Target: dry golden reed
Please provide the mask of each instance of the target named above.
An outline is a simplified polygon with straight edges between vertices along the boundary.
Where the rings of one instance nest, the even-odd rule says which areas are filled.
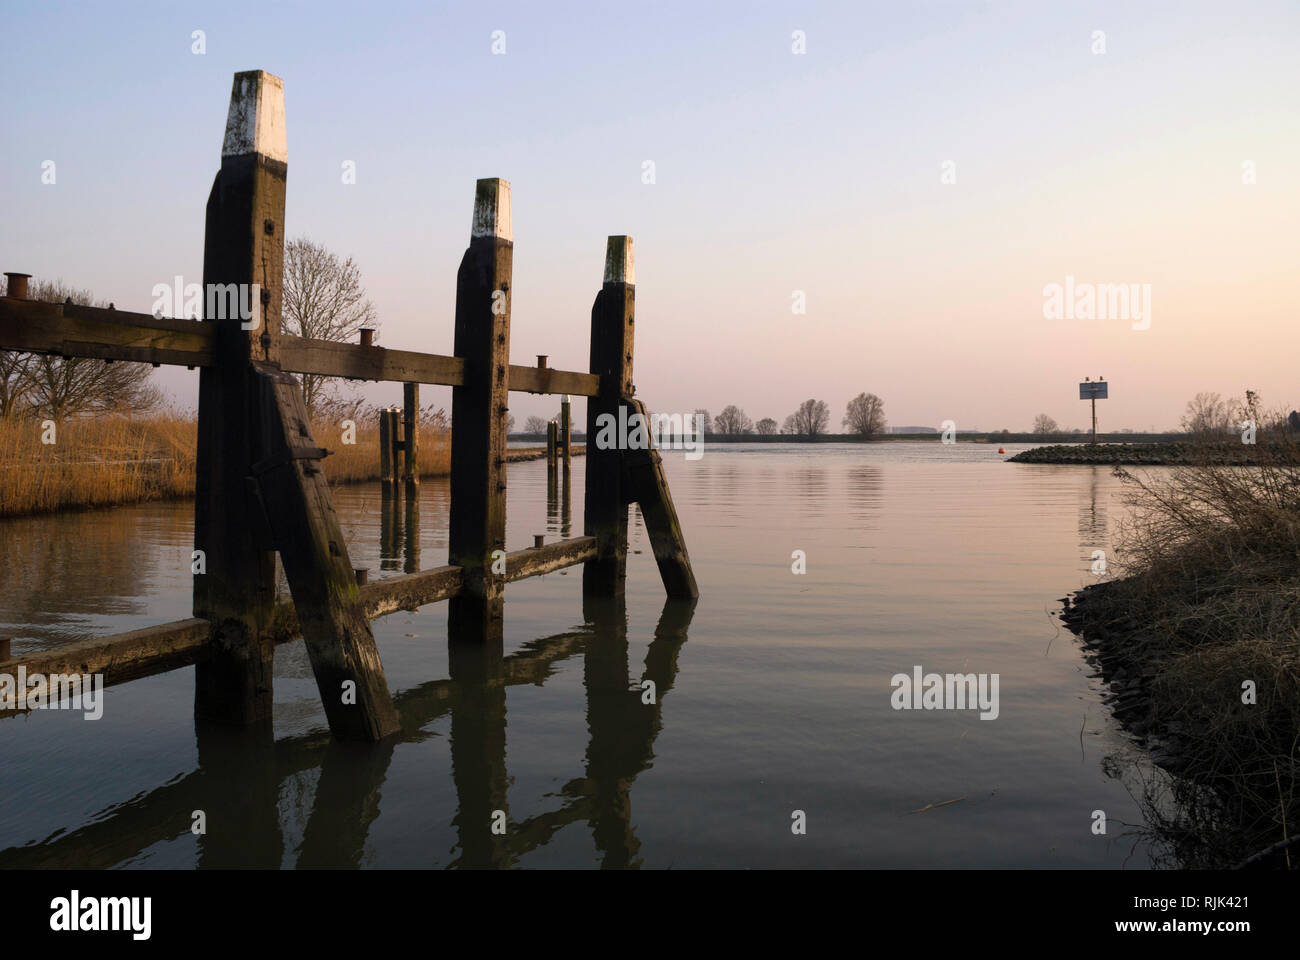
[[[188,497],[194,494],[197,421],[193,414],[167,412],[137,417],[107,416],[69,420],[57,425],[54,444],[42,443],[42,420],[20,417],[0,420],[0,517]],[[335,484],[379,479],[378,427],[358,427],[355,444],[343,444],[338,424],[320,423],[312,427],[317,444],[333,451],[324,463],[326,476]],[[423,430],[420,437],[421,476],[446,476],[450,469],[449,433]]]

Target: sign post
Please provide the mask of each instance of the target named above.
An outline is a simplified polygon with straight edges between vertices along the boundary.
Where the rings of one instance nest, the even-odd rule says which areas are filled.
[[[1096,445],[1096,399],[1108,399],[1108,384],[1103,378],[1093,381],[1089,378],[1085,378],[1085,381],[1079,384],[1079,399],[1091,399],[1092,417],[1092,445]]]

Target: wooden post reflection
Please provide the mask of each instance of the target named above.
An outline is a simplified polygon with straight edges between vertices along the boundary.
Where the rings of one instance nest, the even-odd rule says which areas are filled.
[[[386,776],[398,738],[389,738],[376,744],[330,743],[320,763],[320,772],[310,815],[305,826],[296,864],[300,868],[360,868],[370,825],[379,815],[379,789]]]
[[[561,517],[560,534],[563,539],[571,538],[571,471],[568,459],[563,463],[561,494]]]
[[[586,757],[587,778],[582,790],[591,804],[588,821],[604,867],[639,866],[640,841],[635,837],[630,802],[631,784],[653,759],[653,744],[662,725],[662,699],[676,678],[678,652],[685,641],[696,600],[667,600],[647,655],[641,679],[629,678],[626,606],[622,597],[600,598],[585,596],[584,615],[593,627],[594,635],[587,645],[584,663],[589,741]]]
[[[488,646],[476,639],[449,644],[451,678],[424,683],[395,695],[404,737],[371,745],[333,743],[320,731],[275,741],[269,724],[251,729],[202,724],[197,728],[199,764],[193,772],[97,814],[93,821],[48,842],[0,850],[0,869],[111,868],[141,857],[150,846],[189,833],[195,809],[206,812],[207,836],[199,838],[198,864],[204,867],[280,867],[285,852],[279,800],[288,780],[319,768],[320,774],[296,863],[303,867],[359,866],[397,743],[422,741],[430,724],[451,714],[452,775],[459,802],[454,822],[460,836],[458,866],[508,866],[546,843],[567,824],[587,820],[607,866],[639,866],[630,810],[630,782],[653,760],[653,743],[662,725],[662,701],[676,679],[678,653],[686,640],[696,601],[667,600],[648,650],[641,679],[655,682],[655,704],[642,704],[642,691],[627,674],[628,650],[626,608],[611,598],[587,598],[584,606],[590,629],[539,639],[504,659],[500,636]],[[508,825],[506,837],[491,834],[492,810],[508,811],[505,754],[505,686],[544,683],[561,662],[583,650],[587,657],[589,743],[584,775],[563,787],[563,806]]]
[[[205,832],[198,835],[198,867],[202,869],[280,869],[285,846],[280,826],[279,781],[275,753],[275,740],[270,717],[249,726],[239,727],[199,721],[195,726],[198,764],[205,772],[201,789],[191,798],[196,806],[187,812],[193,825],[196,811],[202,811]]]
[[[403,571],[408,574],[420,571],[420,487],[417,479],[405,482],[405,545]]]
[[[394,488],[384,483],[381,496],[380,566],[381,570],[396,571],[401,569],[400,556],[402,535],[401,528],[401,517],[399,512],[400,498]]]
[[[547,532],[552,533],[559,533],[559,475],[554,462],[548,460],[547,475]]]
[[[464,636],[449,635],[449,671],[456,693],[451,705],[450,748],[453,780],[458,798],[458,808],[453,822],[459,841],[460,855],[451,865],[456,867],[499,868],[511,865],[511,856],[508,847],[511,827],[507,799],[508,776],[506,769],[506,686],[503,675],[503,643],[500,617],[490,621],[487,637],[477,627]],[[505,834],[492,832],[499,819],[498,810],[506,815]]]

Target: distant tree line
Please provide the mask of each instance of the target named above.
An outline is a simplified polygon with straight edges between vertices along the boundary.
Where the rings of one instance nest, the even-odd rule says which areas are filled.
[[[737,405],[728,405],[714,418],[706,408],[695,409],[694,414],[703,421],[703,433],[724,436],[755,435],[764,436],[783,435],[814,437],[828,434],[831,416],[829,406],[822,400],[811,398],[804,401],[786,417],[780,427],[773,417],[765,417],[755,422]],[[885,431],[886,424],[883,402],[876,394],[863,392],[848,402],[841,424],[851,433],[866,437],[878,435]]]

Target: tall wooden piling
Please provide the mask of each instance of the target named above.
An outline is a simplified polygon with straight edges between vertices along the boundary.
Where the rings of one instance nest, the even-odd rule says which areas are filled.
[[[547,445],[546,450],[547,456],[548,470],[554,471],[557,465],[558,449],[558,425],[556,421],[549,421],[547,425]]]
[[[559,427],[559,441],[562,458],[566,469],[570,466],[571,458],[571,430],[572,424],[570,395],[566,394],[562,396],[561,413]]]
[[[203,552],[205,572],[194,575],[193,613],[211,622],[210,655],[196,666],[195,718],[246,725],[272,716],[272,644],[267,635],[275,602],[274,556],[267,538],[266,519],[251,482],[252,433],[257,423],[253,361],[277,362],[279,354],[287,161],[282,80],[264,71],[235,73],[218,172],[207,203],[204,257],[205,322],[214,326],[214,363],[200,371],[194,548]]]
[[[617,424],[621,396],[632,396],[633,342],[635,291],[632,237],[610,236],[607,245],[603,287],[595,299],[591,319],[590,372],[600,377],[600,395],[588,398],[586,439],[585,535],[597,537],[597,557],[584,565],[583,593],[601,596],[618,596],[625,591],[628,505],[622,487],[622,453],[617,435],[610,444],[610,429],[601,437],[602,424]]]
[[[393,467],[391,460],[392,454],[392,439],[390,433],[390,424],[387,407],[379,411],[378,417],[379,423],[379,473],[385,495],[389,494]]]
[[[508,365],[513,249],[509,183],[502,179],[484,179],[477,182],[471,238],[458,273],[454,352],[465,364],[463,385],[453,387],[450,527],[449,532],[450,563],[464,568],[462,591],[449,601],[449,635],[462,639],[500,642],[503,612],[506,499],[505,453],[508,410]],[[494,562],[493,551],[502,551],[499,562]]]
[[[402,441],[403,463],[403,479],[407,488],[407,497],[411,496],[411,487],[419,483],[418,450],[419,384],[407,381],[403,386],[403,432]]]

